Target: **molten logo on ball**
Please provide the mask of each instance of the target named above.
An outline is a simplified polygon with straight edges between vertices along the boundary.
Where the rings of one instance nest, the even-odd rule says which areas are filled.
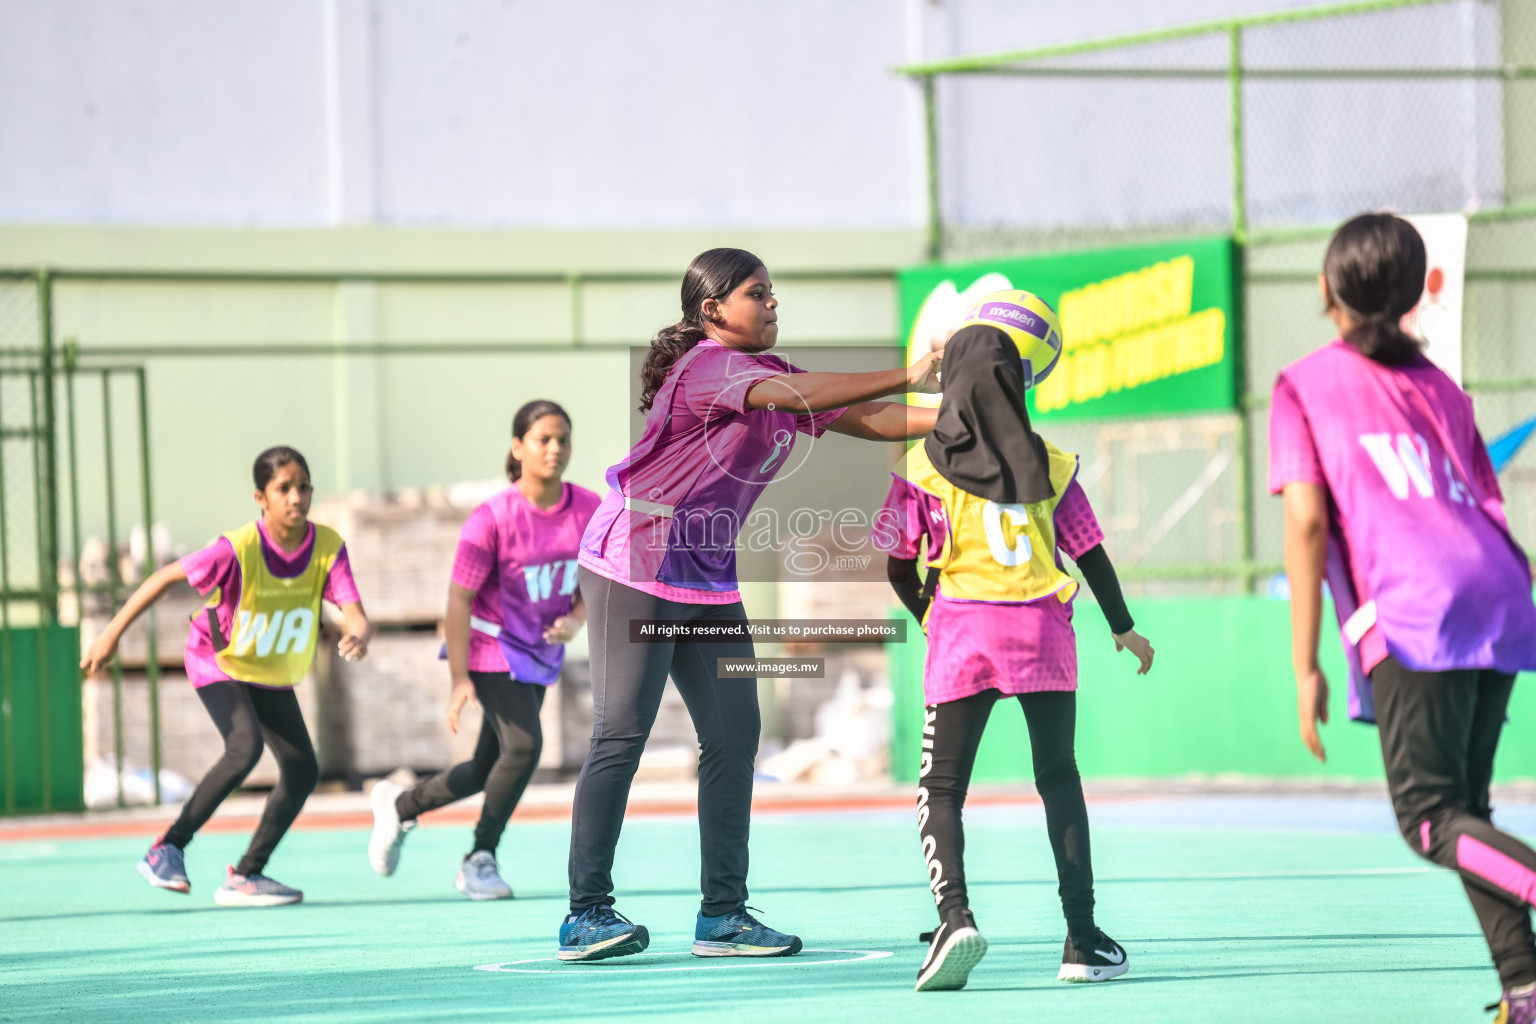
[[[995,292],[986,296],[967,313],[963,326],[983,324],[999,328],[1013,341],[1023,363],[1025,388],[1029,388],[1043,380],[1055,366],[1063,346],[1059,320],[1055,310],[1044,300],[1029,292],[1017,289]]]

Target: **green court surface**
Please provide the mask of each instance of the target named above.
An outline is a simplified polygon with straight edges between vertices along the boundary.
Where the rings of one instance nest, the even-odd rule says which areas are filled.
[[[1393,830],[1386,803],[1371,798],[1225,797],[1102,800],[1091,804],[1100,925],[1128,948],[1133,970],[1118,981],[1090,986],[1055,982],[1064,932],[1040,810],[1034,806],[979,807],[968,814],[968,865],[977,920],[992,946],[963,992],[916,995],[911,988],[922,951],[916,935],[935,920],[909,812],[761,814],[753,824],[753,904],[770,925],[802,934],[808,951],[783,961],[698,960],[688,955],[697,897],[697,825],[688,817],[639,818],[626,825],[617,866],[620,910],[652,931],[648,953],[592,966],[554,962],[555,932],[564,910],[566,823],[514,823],[502,847],[502,870],[520,894],[515,901],[471,904],[452,890],[453,873],[470,835],[464,825],[423,827],[409,838],[398,875],[380,879],[366,865],[364,830],[298,831],[284,839],[270,873],[308,893],[298,908],[220,909],[211,898],[225,865],[243,848],[243,834],[209,833],[188,848],[191,897],[151,890],[133,871],[150,837],[0,841],[0,1021],[585,1021],[622,1019],[774,1022],[867,1021],[1483,1021],[1499,987],[1458,880],[1417,860]],[[1513,806],[1499,813],[1504,826],[1524,835],[1536,831],[1536,807]]]

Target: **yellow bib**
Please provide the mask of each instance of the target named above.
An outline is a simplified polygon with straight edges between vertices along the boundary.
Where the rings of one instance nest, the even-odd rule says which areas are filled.
[[[1056,494],[1044,501],[1026,504],[1000,504],[964,491],[946,480],[933,466],[922,443],[915,445],[905,458],[906,480],[942,501],[946,522],[942,538],[935,537],[937,550],[929,550],[928,565],[940,568],[939,589],[948,598],[968,601],[1026,603],[1053,595],[1064,604],[1076,591],[1077,584],[1056,564],[1055,510],[1078,471],[1078,456],[1061,451],[1046,441],[1050,478]]]
[[[315,524],[314,546],[306,569],[293,579],[272,576],[263,557],[258,526],[254,522],[225,535],[231,543],[241,570],[241,591],[228,644],[215,654],[218,665],[231,679],[271,686],[297,686],[312,663],[319,631],[319,608],[327,576],[343,544],[341,537],[327,526]],[[215,608],[222,597],[216,590],[208,605]]]

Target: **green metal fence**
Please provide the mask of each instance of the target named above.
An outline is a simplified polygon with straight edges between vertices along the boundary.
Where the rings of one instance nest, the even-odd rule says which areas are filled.
[[[154,521],[150,467],[147,379],[143,366],[79,366],[75,352],[69,351],[65,368],[69,445],[72,575],[77,621],[83,625],[93,597],[99,599],[95,609],[102,620],[113,614],[133,587],[143,582],[154,569],[148,530]],[[79,474],[76,409],[78,387],[85,381],[98,387],[103,433],[101,444],[105,503],[107,563],[105,580],[87,582],[82,557]],[[139,506],[146,537],[145,557],[138,562],[137,579],[123,572],[123,560],[118,557],[120,534],[118,523],[120,486],[116,431],[120,429],[121,415],[114,412],[113,395],[117,383],[127,383],[132,389],[129,420],[136,426],[135,437]],[[150,769],[155,803],[161,802],[160,674],[155,610],[152,606],[146,614],[146,652],[145,668],[150,729]],[[126,767],[123,719],[123,660],[120,654],[111,663],[113,734],[113,760],[118,805],[125,804],[122,778]]]
[[[1394,208],[1407,212],[1466,211],[1470,221],[1465,320],[1465,387],[1476,396],[1480,425],[1491,436],[1536,412],[1536,360],[1527,354],[1520,311],[1536,301],[1536,7],[1524,0],[1372,0],[1221,20],[1085,42],[916,63],[897,69],[921,85],[927,130],[928,256],[940,262],[1225,232],[1244,249],[1243,406],[1229,416],[1052,427],[1058,443],[1084,454],[1085,480],[1117,552],[1135,551],[1122,573],[1144,592],[1244,591],[1281,568],[1278,511],[1265,497],[1265,412],[1274,372],[1330,336],[1315,284],[1326,239],[1336,223],[1365,209]],[[1503,477],[1516,531],[1528,544],[1536,540],[1536,456],[1526,452]],[[1084,194],[1117,200],[1102,206],[1073,205],[1075,176],[1094,179]],[[1142,543],[1152,528],[1162,531],[1156,545]]]
[[[4,781],[3,813],[82,808],[84,804],[81,720],[80,627],[93,606],[99,616],[109,614],[136,579],[124,579],[116,523],[123,489],[118,474],[120,434],[126,426],[137,480],[138,510],[146,523],[153,522],[147,435],[147,383],[142,366],[81,365],[74,352],[59,350],[54,332],[54,274],[41,270],[0,272],[0,337],[7,342],[0,353],[0,720],[0,768]],[[109,526],[103,578],[89,581],[82,571],[80,450],[84,444],[76,423],[82,390],[97,389],[103,436],[99,441],[105,475],[99,494]],[[121,664],[115,659],[112,671],[119,804],[123,769]],[[158,736],[158,672],[151,629],[148,672],[151,730]],[[126,383],[132,394],[127,410],[114,410],[113,393]],[[151,757],[157,797],[160,756],[157,741]],[[18,344],[30,333],[32,344]]]
[[[1459,120],[1497,121],[1509,173],[1494,194],[1462,194],[1452,209],[1469,202],[1500,206],[1502,216],[1536,213],[1535,139],[1517,117],[1536,97],[1536,11],[1519,0],[1494,5],[1473,0],[1365,0],[1227,19],[1075,43],[914,63],[896,69],[921,83],[927,123],[929,256],[935,260],[1052,236],[1069,239],[1226,228],[1241,243],[1280,240],[1311,232],[1270,201],[1263,217],[1252,214],[1252,150],[1255,130],[1270,131],[1283,99],[1268,99],[1254,89],[1275,84],[1324,88],[1290,92],[1293,106],[1358,85],[1426,85],[1456,100],[1470,84],[1494,88],[1499,110],[1461,113]],[[1138,119],[1157,109],[1159,87],[1195,86],[1195,91],[1169,92],[1201,99],[1206,109],[1179,108],[1159,111],[1156,135],[1192,152],[1190,166],[1202,172],[1190,186],[1206,197],[1176,218],[1157,199],[1107,218],[1047,222],[1010,203],[1057,163],[1072,175],[1088,169],[1072,159],[1075,146],[1086,145],[1105,125],[1079,125],[1078,139],[1036,136],[1037,123],[1059,106],[1070,113],[1093,108],[1095,87],[1128,84],[1144,101],[1124,113]],[[1391,161],[1408,148],[1458,142],[1451,125],[1425,124],[1423,132],[1384,147],[1370,133],[1380,111],[1350,109],[1355,96],[1341,93],[1340,106],[1354,115],[1355,138],[1343,140],[1361,161]],[[1444,18],[1488,12],[1498,10],[1498,23],[1468,36],[1498,35],[1498,52],[1485,40],[1476,59],[1462,59],[1436,34]],[[1316,181],[1296,181],[1294,191],[1339,204],[1318,221],[1334,222],[1371,201],[1419,210],[1398,190],[1376,195],[1319,195]],[[985,155],[997,156],[996,198],[973,186],[962,196],[947,184],[952,175],[970,187],[978,183],[969,166]],[[1129,151],[1117,167],[1091,169],[1109,173],[1111,182],[1149,176],[1144,154]],[[1195,137],[1190,121],[1213,111],[1225,124],[1198,149],[1180,144]],[[1310,27],[1317,31],[1287,38],[1283,31]],[[1029,149],[1012,148],[1022,136]],[[946,115],[957,123],[946,133]]]

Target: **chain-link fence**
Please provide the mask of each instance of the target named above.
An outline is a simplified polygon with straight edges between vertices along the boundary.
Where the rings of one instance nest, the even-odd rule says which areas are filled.
[[[1336,221],[1365,208],[1435,211],[1501,207],[1536,201],[1536,144],[1522,127],[1536,108],[1536,7],[1512,0],[1380,0],[1221,21],[1088,43],[918,64],[902,69],[928,83],[934,183],[932,227],[934,252],[951,258],[1037,246],[1044,240],[1233,230],[1241,240],[1275,229]]]
[[[1331,336],[1315,281],[1331,226],[1364,209],[1469,213],[1463,374],[1489,438],[1536,414],[1536,361],[1520,329],[1536,311],[1536,84],[1536,4],[1514,0],[1379,0],[1250,17],[1074,45],[932,62],[901,69],[922,81],[930,115],[930,255],[951,261],[1222,232],[1243,244],[1242,408],[1227,415],[1050,425],[1052,440],[1082,454],[1083,476],[1125,575],[1151,592],[1240,590],[1265,585],[1280,569],[1280,509],[1265,495],[1267,396],[1277,370]],[[1514,531],[1528,545],[1536,542],[1536,454],[1526,451],[1502,475]]]

